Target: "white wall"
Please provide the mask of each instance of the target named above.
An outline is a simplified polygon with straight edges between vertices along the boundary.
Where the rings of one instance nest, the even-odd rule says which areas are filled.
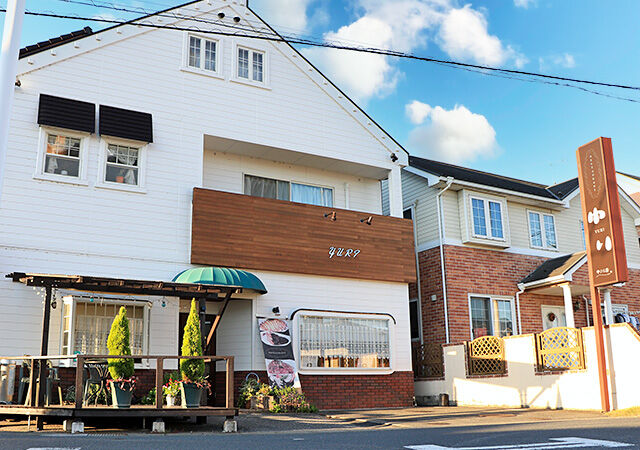
[[[504,338],[507,376],[469,378],[466,374],[464,345],[457,344],[444,347],[445,380],[419,381],[415,383],[415,396],[436,396],[442,393],[448,393],[451,399],[461,406],[497,406],[518,407],[527,406],[541,408],[588,409],[597,410],[601,408],[596,357],[594,329],[590,327],[583,329],[586,369],[558,374],[537,375],[535,369],[535,345],[533,335],[522,335]],[[640,391],[637,387],[637,374],[640,369],[640,360],[636,357],[640,352],[640,336],[626,324],[617,324],[610,327],[606,333],[608,366],[613,376],[610,380],[610,396],[612,409],[621,409],[640,405]]]
[[[380,182],[374,179],[359,177],[297,165],[277,162],[263,159],[219,152],[207,149],[204,153],[204,166],[203,187],[235,193],[243,193],[244,187],[243,175],[245,174],[315,185],[332,188],[334,193],[334,207],[369,212],[378,214],[382,212],[381,201]]]

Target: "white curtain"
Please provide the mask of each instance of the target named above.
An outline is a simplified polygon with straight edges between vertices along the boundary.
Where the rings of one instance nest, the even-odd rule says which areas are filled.
[[[332,189],[293,183],[291,185],[291,201],[321,206],[325,206],[329,207],[333,206],[333,194]]]

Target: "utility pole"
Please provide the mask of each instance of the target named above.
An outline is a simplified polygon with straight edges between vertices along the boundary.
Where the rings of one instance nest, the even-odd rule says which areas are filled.
[[[8,0],[5,17],[1,51],[0,52],[0,198],[1,200],[5,168],[5,163],[7,151],[10,118],[15,86],[18,57],[19,58],[20,38],[25,9],[25,0]]]

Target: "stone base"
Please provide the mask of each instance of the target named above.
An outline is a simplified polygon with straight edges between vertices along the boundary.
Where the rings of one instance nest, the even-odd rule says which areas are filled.
[[[75,434],[76,433],[84,433],[84,423],[81,421],[64,420],[63,423],[63,428],[64,432]]]
[[[237,422],[238,421],[234,420],[226,419],[223,425],[223,433],[233,433],[237,432]]]
[[[165,424],[163,420],[157,420],[153,422],[151,432],[154,433],[165,433]]]

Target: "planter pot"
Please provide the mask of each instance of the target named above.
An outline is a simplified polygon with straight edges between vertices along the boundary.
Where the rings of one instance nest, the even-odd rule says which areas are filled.
[[[171,407],[176,405],[175,399],[176,400],[174,396],[167,396],[166,399],[167,406]]]
[[[199,387],[195,383],[190,383],[180,382],[181,394],[181,399],[182,407],[187,408],[196,408],[200,406],[200,401],[202,394],[203,388]]]
[[[129,408],[131,404],[131,400],[133,392],[131,384],[126,382],[110,382],[112,397],[112,403],[114,408]]]

